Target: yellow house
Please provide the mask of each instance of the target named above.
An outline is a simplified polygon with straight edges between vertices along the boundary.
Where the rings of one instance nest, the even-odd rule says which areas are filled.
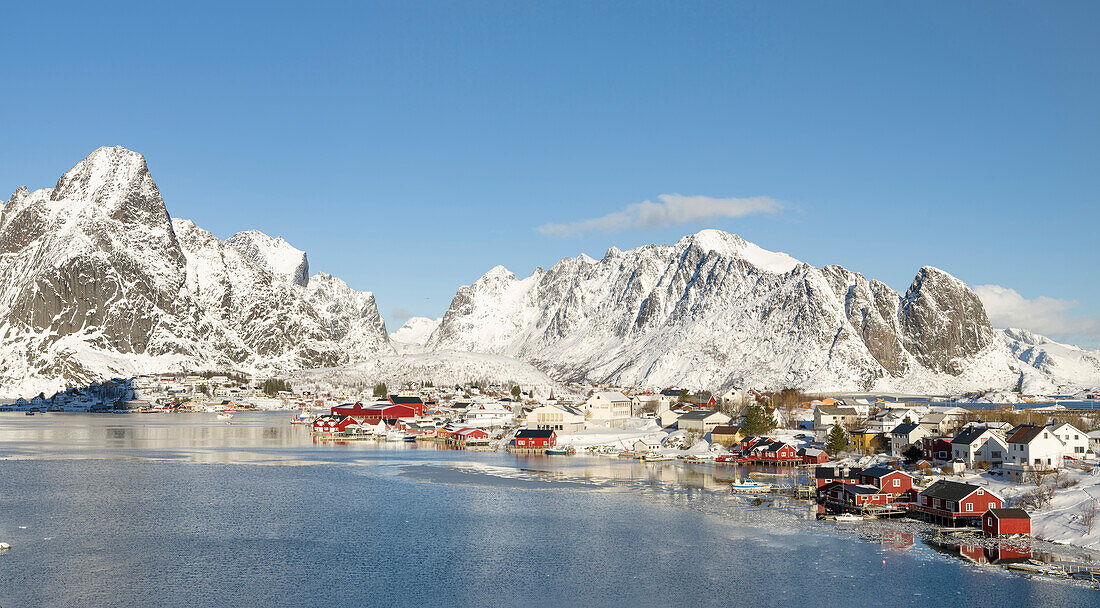
[[[879,432],[866,429],[852,431],[849,436],[849,446],[853,449],[860,451],[871,452],[879,452],[885,450],[885,443],[883,434]]]
[[[715,427],[711,431],[711,441],[722,445],[727,448],[737,444],[744,438],[743,434],[739,426],[720,425]]]

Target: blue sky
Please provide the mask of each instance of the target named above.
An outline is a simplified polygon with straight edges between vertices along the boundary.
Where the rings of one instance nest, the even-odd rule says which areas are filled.
[[[273,3],[262,8],[194,2],[169,6],[141,3],[7,6],[0,66],[0,188],[44,187],[99,145],[123,145],[144,154],[173,216],[189,218],[223,238],[250,227],[283,237],[309,253],[311,265],[374,292],[392,331],[407,313],[437,317],[458,288],[500,263],[522,276],[567,256],[669,241],[706,227],[721,228],[816,265],[838,263],[904,291],[921,265],[939,266],[973,285],[991,285],[998,317],[1095,347],[1100,345],[1100,210],[1100,41],[1097,3],[618,3]],[[541,231],[537,227],[602,217],[669,194],[782,201],[775,211],[731,217],[699,216],[681,223],[675,209],[644,223],[619,214],[589,230]]]

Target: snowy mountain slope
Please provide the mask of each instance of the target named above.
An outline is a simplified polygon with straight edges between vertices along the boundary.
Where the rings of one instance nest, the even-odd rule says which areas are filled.
[[[1084,387],[1093,388],[1100,387],[1100,351],[1088,351],[1075,346],[1058,343],[1044,336],[1020,329],[1008,328],[1003,331],[1003,337],[1010,351],[1024,364],[1040,372],[1049,379],[1052,385],[1048,390],[1035,392],[1061,392]]]
[[[323,292],[309,292],[294,272],[282,272],[289,264],[273,264],[273,252],[290,255],[292,247],[265,235],[251,234],[251,242],[272,244],[261,257],[225,244],[187,220],[172,220],[141,154],[119,147],[98,149],[63,175],[54,187],[32,191],[19,187],[0,212],[0,395],[47,391],[110,377],[157,371],[214,368],[270,370],[337,365],[387,348],[389,339],[369,293],[359,297],[349,288],[338,297],[357,301],[343,321],[352,328],[337,337],[331,333],[333,304]]]
[[[384,321],[378,310],[373,293],[353,290],[342,280],[326,273],[320,272],[310,277],[306,291],[309,303],[317,313],[331,337],[339,343],[353,362],[376,354],[389,354],[393,352]]]
[[[422,346],[426,344],[431,334],[439,325],[442,319],[432,319],[424,317],[411,317],[397,330],[389,335],[392,342]]]
[[[650,245],[624,252],[613,248],[599,262],[585,256],[564,259],[548,270],[538,269],[529,277],[520,280],[501,266],[493,269],[472,285],[461,287],[427,345],[428,349],[479,351],[520,358],[561,379],[650,386],[677,385],[717,387],[736,386],[772,387],[795,386],[812,389],[953,391],[1015,385],[1022,375],[1017,362],[992,328],[976,295],[964,284],[939,269],[923,267],[905,294],[836,266],[817,269],[780,253],[768,252],[736,236],[709,229],[670,245]]]
[[[249,230],[236,233],[224,242],[241,251],[244,255],[269,273],[280,279],[289,281],[303,287],[307,286],[309,279],[309,268],[306,253],[292,246],[281,237],[274,238],[255,230]]]
[[[475,381],[490,383],[516,383],[527,389],[535,387],[540,395],[549,395],[551,389],[558,395],[569,394],[568,389],[528,363],[507,357],[480,353],[441,351],[440,352],[377,356],[368,360],[334,368],[301,370],[291,377],[295,387],[343,388],[357,388],[369,392],[377,382],[384,382],[391,387],[397,387],[412,381],[424,383],[429,382],[436,386],[453,386]]]

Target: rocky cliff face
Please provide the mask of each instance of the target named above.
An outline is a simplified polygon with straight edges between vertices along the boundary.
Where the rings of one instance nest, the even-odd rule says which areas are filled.
[[[612,248],[599,262],[585,256],[563,260],[548,270],[539,269],[522,280],[499,266],[470,286],[461,287],[428,344],[429,349],[478,351],[519,357],[567,379],[653,386],[661,385],[782,387],[789,386],[817,389],[946,391],[1014,384],[1021,372],[990,324],[978,298],[966,285],[941,270],[923,267],[904,297],[883,284],[837,266],[815,268],[780,253],[768,252],[734,235],[710,230],[686,237],[672,246],[647,246],[624,252]]]
[[[250,230],[236,233],[224,242],[239,250],[250,260],[275,277],[306,288],[309,280],[309,268],[306,252],[294,248],[281,237],[274,238],[255,230]]]
[[[182,368],[292,369],[340,364],[372,348],[387,349],[388,338],[369,293],[356,313],[367,320],[351,351],[330,330],[322,313],[328,303],[308,292],[302,275],[309,270],[304,254],[279,239],[252,232],[236,236],[232,247],[186,220],[172,220],[142,155],[117,146],[98,149],[62,176],[53,188],[15,190],[0,215],[0,394],[36,392],[118,375]]]

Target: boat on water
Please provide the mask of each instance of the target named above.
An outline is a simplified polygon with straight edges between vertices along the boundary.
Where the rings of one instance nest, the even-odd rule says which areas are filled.
[[[731,484],[731,489],[733,492],[752,493],[762,493],[769,492],[772,488],[771,484],[755,481],[750,479],[734,478],[726,478]]]
[[[657,462],[672,461],[676,459],[671,456],[664,455],[659,453],[647,452],[641,456],[641,460],[645,462]]]
[[[858,522],[863,520],[863,517],[858,515],[847,513],[841,513],[834,516],[834,520],[838,522]]]
[[[228,411],[222,411],[217,414],[217,419],[225,421],[231,420],[233,417],[233,413]]]
[[[556,448],[548,448],[544,451],[546,455],[567,455],[569,451],[565,448],[560,448],[554,447]]]
[[[25,412],[25,415],[30,416],[36,415],[35,414],[35,412],[29,410]]]

